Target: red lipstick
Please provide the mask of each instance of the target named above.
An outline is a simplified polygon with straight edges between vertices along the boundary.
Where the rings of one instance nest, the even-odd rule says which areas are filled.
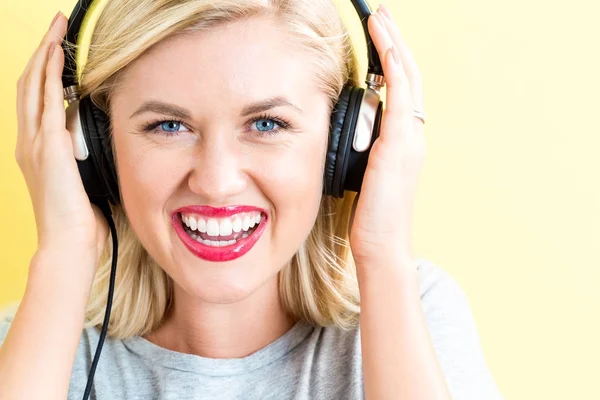
[[[188,250],[197,257],[208,261],[219,262],[230,261],[241,257],[251,250],[265,231],[268,218],[266,210],[257,207],[249,206],[230,206],[217,208],[208,206],[187,206],[176,210],[172,215],[171,221],[174,228],[179,237]],[[207,218],[225,218],[244,212],[261,212],[261,221],[247,237],[240,239],[234,244],[222,247],[217,247],[204,244],[199,242],[191,237],[184,229],[181,214],[197,214]]]

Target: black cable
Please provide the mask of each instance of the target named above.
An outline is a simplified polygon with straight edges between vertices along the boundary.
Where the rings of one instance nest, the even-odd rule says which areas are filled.
[[[104,320],[99,340],[89,374],[83,398],[83,400],[87,400],[90,394],[96,369],[105,339],[109,323],[114,291],[118,253],[118,240],[116,230],[108,200],[98,205],[102,211],[109,225],[111,233],[113,246],[112,253],[112,262],[110,279],[108,295]]]

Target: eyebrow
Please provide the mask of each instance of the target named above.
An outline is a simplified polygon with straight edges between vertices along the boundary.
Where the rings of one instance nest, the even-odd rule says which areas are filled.
[[[176,105],[153,100],[144,102],[130,117],[130,119],[146,112],[153,112],[165,115],[170,115],[182,119],[191,119],[191,113],[186,109]],[[302,113],[303,111],[283,97],[279,96],[254,103],[247,106],[242,110],[241,115],[243,117],[252,114],[263,112],[274,108],[288,106],[294,109],[299,113]]]
[[[242,110],[241,116],[243,117],[252,114],[263,112],[273,108],[288,106],[294,109],[299,113],[302,113],[303,111],[283,97],[278,96],[254,103],[249,105]]]

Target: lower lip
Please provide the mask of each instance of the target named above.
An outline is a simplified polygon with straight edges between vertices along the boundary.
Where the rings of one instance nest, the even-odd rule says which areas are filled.
[[[259,224],[250,236],[241,239],[229,246],[221,247],[208,246],[195,240],[187,234],[183,227],[180,213],[175,213],[172,218],[172,224],[179,237],[187,248],[196,256],[204,260],[215,262],[223,262],[233,260],[243,256],[253,248],[266,228],[267,217],[262,213],[261,220]]]

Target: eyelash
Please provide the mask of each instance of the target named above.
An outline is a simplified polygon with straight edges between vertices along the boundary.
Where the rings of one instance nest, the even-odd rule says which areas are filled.
[[[279,128],[271,131],[256,131],[260,137],[267,137],[274,136],[282,130],[289,130],[291,127],[289,123],[283,119],[279,117],[265,113],[251,120],[250,123],[253,124],[260,120],[269,120],[280,126]],[[177,123],[184,126],[187,125],[182,120],[170,118],[166,118],[162,119],[157,119],[143,126],[142,129],[145,132],[154,132],[157,134],[168,137],[176,136],[180,132],[171,132],[159,130],[157,128],[164,123],[169,122]]]

